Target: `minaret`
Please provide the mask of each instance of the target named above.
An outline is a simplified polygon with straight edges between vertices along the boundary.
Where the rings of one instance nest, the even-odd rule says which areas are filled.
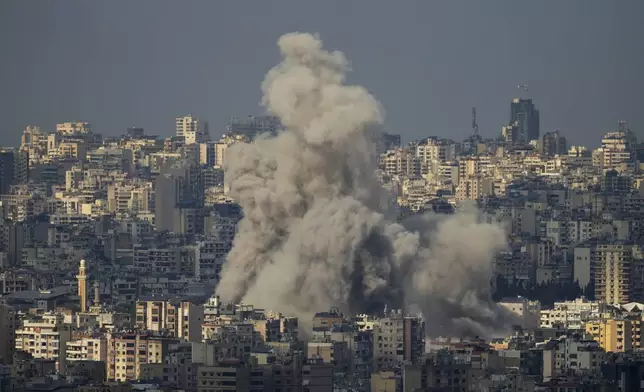
[[[100,283],[97,281],[95,281],[94,284],[94,306],[98,308],[99,306],[100,308]]]
[[[86,265],[85,260],[81,260],[80,263],[79,272],[76,277],[78,282],[78,295],[80,298],[80,308],[81,312],[87,312],[87,284]]]

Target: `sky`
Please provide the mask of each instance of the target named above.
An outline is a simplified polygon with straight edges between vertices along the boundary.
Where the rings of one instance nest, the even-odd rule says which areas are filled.
[[[293,31],[319,33],[326,47],[343,51],[353,66],[348,82],[363,85],[384,105],[387,131],[403,135],[403,141],[433,135],[459,140],[471,133],[471,107],[476,106],[481,135],[494,138],[509,120],[510,100],[516,96],[531,97],[540,111],[542,133],[558,128],[573,144],[598,145],[602,134],[615,129],[619,120],[625,120],[640,139],[644,138],[644,115],[642,95],[644,91],[644,0],[565,0],[520,1],[516,0],[399,0],[229,0],[49,1],[7,0],[0,3],[0,145],[16,145],[26,124],[34,124],[53,132],[56,123],[68,121],[91,121],[95,130],[106,135],[121,135],[128,126],[142,126],[147,133],[168,136],[174,132],[174,118],[190,113],[210,122],[211,136],[222,134],[229,117],[263,114],[260,85],[266,72],[280,60],[276,43],[280,35]],[[528,85],[528,92],[517,89],[518,84]]]

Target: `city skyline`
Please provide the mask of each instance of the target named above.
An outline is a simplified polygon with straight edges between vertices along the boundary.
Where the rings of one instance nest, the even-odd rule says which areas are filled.
[[[32,123],[50,131],[58,123],[78,120],[92,122],[96,131],[110,137],[123,133],[128,126],[142,126],[147,133],[168,136],[174,132],[174,118],[190,113],[209,122],[213,136],[221,135],[230,116],[261,115],[259,82],[275,59],[272,42],[283,32],[301,30],[320,32],[332,48],[352,53],[353,71],[348,82],[364,85],[384,103],[386,131],[401,134],[406,141],[432,135],[459,140],[471,133],[471,107],[477,107],[477,120],[483,137],[497,137],[508,118],[511,99],[520,96],[532,98],[541,115],[541,134],[559,129],[571,143],[594,146],[604,133],[616,130],[618,120],[626,121],[640,139],[643,116],[637,109],[637,92],[644,87],[639,71],[644,60],[635,50],[642,28],[634,18],[644,6],[641,2],[623,3],[607,9],[598,1],[532,5],[501,1],[483,5],[470,2],[388,5],[382,2],[369,2],[370,8],[360,7],[358,2],[345,8],[334,2],[304,6],[284,0],[271,7],[245,2],[226,4],[191,2],[189,6],[167,3],[167,7],[146,7],[145,2],[129,4],[126,12],[120,7],[74,2],[62,4],[8,3],[0,5],[1,44],[8,58],[0,67],[0,81],[5,88],[0,96],[0,114],[6,120],[0,137],[1,145],[16,145],[25,126]],[[190,22],[181,28],[171,29],[174,15],[184,15]],[[516,87],[522,84],[530,86],[527,93]],[[253,28],[235,29],[240,23]]]
[[[537,41],[531,23],[540,18],[535,6],[513,6],[501,16],[530,11],[520,30],[509,22],[495,45],[510,43],[512,61],[492,71],[484,66],[479,74],[504,75],[463,88],[473,64],[451,69],[437,85],[432,75],[464,53],[455,50],[436,63],[412,44],[423,39],[417,35],[391,49],[410,27],[385,26],[379,62],[365,61],[371,48],[359,46],[379,9],[375,1],[361,12],[349,1],[337,20],[361,13],[362,22],[345,31],[319,33],[315,25],[278,35],[270,55],[263,52],[262,40],[285,16],[270,18],[281,6],[269,6],[258,28],[249,13],[243,21],[252,25],[235,37],[221,36],[199,52],[200,24],[211,3],[170,3],[143,13],[138,2],[125,9],[79,2],[31,9],[56,25],[43,26],[14,6],[15,21],[48,46],[29,45],[25,56],[10,55],[0,72],[8,82],[0,106],[6,112],[5,130],[23,118],[28,123],[14,147],[1,147],[12,132],[0,132],[0,331],[0,391],[80,391],[253,392],[550,391],[564,390],[639,391],[644,367],[644,143],[636,109],[637,72],[621,72],[639,62],[552,65],[537,71],[548,35]],[[573,35],[560,43],[578,63],[594,37],[574,42],[584,24],[569,20]],[[591,87],[602,94],[568,97],[594,66],[602,70]],[[501,87],[517,76],[508,70],[526,73],[541,83],[533,96],[534,80],[521,80],[508,95]],[[615,48],[597,24],[596,60]],[[228,51],[206,68],[201,62],[222,44]],[[254,68],[275,57],[259,82],[252,79]],[[629,93],[615,99],[607,85],[616,80]],[[485,104],[453,100],[477,90]],[[491,46],[480,62],[488,66],[497,60]],[[29,55],[53,53],[40,63],[28,62]],[[240,114],[258,92],[260,105]],[[450,28],[457,31],[463,18],[449,16]],[[218,7],[227,13],[244,8],[237,4]],[[454,49],[457,36],[438,39]],[[571,82],[565,73],[574,68],[582,73]],[[587,6],[577,12],[588,23]],[[434,2],[428,8],[455,10]],[[237,81],[257,83],[252,91]],[[416,17],[414,30],[427,28]],[[149,38],[156,47],[138,46]]]

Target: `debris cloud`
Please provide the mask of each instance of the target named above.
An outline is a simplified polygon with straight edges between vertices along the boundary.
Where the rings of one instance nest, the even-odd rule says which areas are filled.
[[[285,129],[276,136],[230,146],[225,166],[230,195],[241,204],[244,213],[217,290],[222,300],[248,303],[298,316],[305,324],[315,312],[336,306],[348,313],[380,313],[384,307],[420,311],[426,320],[429,334],[434,336],[447,333],[483,335],[505,326],[504,312],[489,298],[493,257],[506,246],[505,233],[499,225],[484,222],[475,208],[460,210],[452,215],[425,215],[397,223],[389,194],[383,189],[376,176],[377,161],[374,146],[374,138],[383,121],[382,107],[364,87],[343,84],[350,65],[341,52],[324,50],[321,39],[312,34],[292,33],[281,37],[278,42],[283,58],[281,63],[269,71],[262,85],[263,95],[262,103],[269,112],[279,117]]]

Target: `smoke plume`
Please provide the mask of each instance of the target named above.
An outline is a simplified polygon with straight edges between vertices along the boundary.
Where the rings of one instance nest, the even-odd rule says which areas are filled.
[[[236,144],[230,147],[225,166],[231,196],[239,202],[245,212],[217,290],[222,300],[241,302],[298,316],[305,323],[315,313],[336,305],[348,313],[381,312],[384,307],[420,310],[424,314],[430,335],[449,333],[483,334],[504,324],[502,313],[490,299],[491,259],[505,244],[505,234],[499,226],[483,222],[476,209],[467,209],[452,215],[425,215],[398,223],[393,215],[389,196],[375,176],[377,166],[373,136],[382,123],[382,110],[375,98],[362,87],[343,84],[350,65],[340,51],[325,51],[319,38],[309,34],[293,33],[282,36],[278,43],[284,60],[268,73],[262,85],[264,106],[281,120],[285,130],[274,137],[260,139],[250,144]]]

